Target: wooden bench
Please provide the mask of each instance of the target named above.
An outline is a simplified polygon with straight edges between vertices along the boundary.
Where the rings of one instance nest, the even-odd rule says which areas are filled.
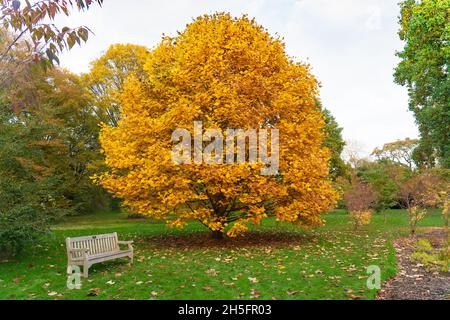
[[[132,245],[133,241],[119,241],[118,238],[117,233],[113,233],[109,234],[90,236],[71,238],[67,238],[66,242],[68,262],[68,273],[72,273],[72,266],[76,265],[83,266],[83,275],[86,279],[88,276],[89,268],[94,264],[125,257],[129,257],[133,264],[133,249]],[[119,246],[121,244],[129,246],[126,250],[121,250]]]

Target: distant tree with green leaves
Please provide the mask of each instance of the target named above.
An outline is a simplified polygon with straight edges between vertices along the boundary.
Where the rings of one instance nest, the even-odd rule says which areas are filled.
[[[0,255],[16,254],[28,243],[35,240],[48,231],[49,223],[55,220],[70,209],[69,204],[63,195],[60,187],[61,176],[54,172],[49,158],[64,147],[59,141],[47,139],[46,133],[51,129],[51,125],[43,123],[37,119],[18,116],[10,109],[0,107]]]
[[[98,128],[88,119],[93,115],[81,107],[85,102],[84,90],[80,88],[75,77],[51,68],[54,62],[58,62],[58,54],[88,39],[89,29],[85,27],[58,29],[52,22],[58,14],[70,15],[70,8],[87,9],[94,3],[102,4],[103,0],[42,0],[36,1],[0,0],[0,254],[16,254],[28,243],[37,239],[49,230],[49,224],[60,216],[75,210],[71,195],[80,194],[89,176],[86,170],[96,150],[98,156],[97,138]],[[92,188],[85,193],[92,194]]]
[[[409,108],[414,113],[421,135],[420,145],[415,156],[422,165],[428,166],[433,165],[433,156],[436,152],[438,162],[444,167],[450,168],[450,80],[449,76],[450,52],[450,0],[405,0],[400,3],[401,11],[399,36],[405,43],[404,49],[396,54],[401,60],[395,71],[395,82],[407,87],[409,92]]]
[[[325,139],[323,145],[329,149],[331,154],[330,165],[330,176],[332,180],[336,180],[337,177],[342,177],[347,175],[348,171],[348,167],[342,158],[342,154],[344,150],[346,144],[342,136],[343,128],[340,127],[335,118],[328,109],[324,108],[321,102],[317,100],[317,104],[320,109],[321,110],[325,120],[324,133],[325,131]]]
[[[384,144],[382,148],[377,148],[372,152],[372,156],[374,156],[378,159],[384,159],[401,164],[408,166],[409,169],[413,169],[414,163],[414,158],[413,156],[415,148],[419,145],[419,140],[406,138],[406,139],[388,143]]]
[[[437,151],[433,146],[430,137],[429,133],[422,133],[417,145],[414,149],[412,153],[412,158],[417,168],[426,170],[430,169],[435,168],[438,162],[438,158]]]
[[[98,137],[100,131],[98,118],[91,111],[92,100],[86,87],[79,76],[58,68],[53,68],[45,72],[36,72],[33,93],[36,102],[27,109],[36,117],[47,123],[51,123],[55,129],[48,133],[49,136],[62,142],[65,148],[51,160],[62,180],[60,187],[63,191],[64,196],[71,202],[71,207],[78,213],[86,213],[102,209],[107,209],[109,198],[103,189],[95,185],[89,177],[94,174],[103,166],[103,158],[100,152]]]
[[[385,221],[387,221],[387,210],[396,206],[400,206],[398,194],[403,183],[412,173],[409,168],[402,164],[387,159],[383,159],[372,162],[366,162],[357,169],[357,175],[364,181],[370,184],[376,192],[376,199],[373,204],[373,209],[378,212],[384,214]]]
[[[98,136],[99,132],[98,119],[90,110],[91,103],[89,94],[80,77],[55,67],[46,70],[35,65],[35,67],[23,69],[17,76],[17,81],[11,82],[9,86],[2,86],[0,93],[0,252],[15,254],[28,242],[36,239],[48,230],[49,223],[58,219],[61,215],[90,212],[96,210],[108,208],[110,197],[106,192],[91,181],[90,176],[102,168],[103,161],[99,148]]]

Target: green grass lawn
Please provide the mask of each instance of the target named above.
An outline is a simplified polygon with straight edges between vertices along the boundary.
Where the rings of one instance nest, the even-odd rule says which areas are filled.
[[[168,229],[164,224],[145,219],[129,220],[124,213],[100,213],[88,216],[68,218],[54,228],[54,232],[40,245],[28,250],[28,255],[23,255],[12,261],[1,261],[0,266],[0,299],[258,299],[374,299],[376,290],[369,290],[366,285],[367,278],[366,267],[377,264],[381,269],[383,282],[395,274],[395,254],[390,240],[409,232],[406,211],[394,210],[388,212],[388,220],[385,224],[383,215],[374,215],[371,225],[360,231],[354,232],[344,211],[338,211],[324,215],[326,226],[313,230],[306,230],[269,219],[260,226],[254,227],[244,239],[219,241],[210,239],[208,232],[199,224],[193,223],[183,230]],[[67,290],[65,237],[91,235],[118,231],[120,240],[135,240],[135,262],[131,267],[125,259],[91,266],[89,280],[82,279],[82,288],[78,290]],[[443,226],[443,220],[439,211],[432,211],[420,224],[420,228]]]

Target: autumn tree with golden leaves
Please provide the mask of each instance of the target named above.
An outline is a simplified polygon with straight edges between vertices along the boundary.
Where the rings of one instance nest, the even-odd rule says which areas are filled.
[[[189,221],[198,220],[210,229],[215,237],[234,237],[245,232],[250,223],[259,224],[262,219],[273,215],[278,220],[306,226],[314,226],[322,224],[321,213],[334,207],[337,196],[328,178],[329,149],[322,147],[324,119],[316,104],[318,83],[311,73],[308,65],[295,62],[287,55],[282,41],[269,35],[265,29],[247,17],[233,18],[226,13],[198,18],[175,37],[163,37],[162,42],[149,54],[145,66],[145,79],[130,77],[126,82],[121,99],[121,119],[116,127],[103,125],[100,139],[109,171],[95,178],[101,185],[118,197],[123,199],[126,206],[138,213],[168,221],[173,227],[181,227]],[[280,162],[278,175],[266,176],[259,174],[263,163],[225,164],[188,164],[178,165],[172,161],[173,144],[171,136],[175,129],[186,128],[193,134],[194,121],[202,121],[204,130],[214,128],[224,131],[229,128],[250,129],[278,129],[280,133]]]
[[[143,46],[128,44],[114,44],[99,58],[92,62],[89,73],[83,75],[82,78],[88,89],[93,101],[92,110],[100,121],[112,126],[116,126],[121,116],[120,111],[121,106],[120,99],[120,95],[123,91],[124,84],[129,76],[134,76],[139,79],[143,79],[145,76],[144,66],[149,51]]]

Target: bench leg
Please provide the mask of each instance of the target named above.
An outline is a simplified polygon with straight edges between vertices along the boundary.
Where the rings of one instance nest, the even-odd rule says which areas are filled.
[[[83,276],[84,278],[88,278],[88,276],[90,265],[86,263],[83,266]]]
[[[129,255],[130,260],[130,264],[133,264],[133,259],[134,261],[133,257],[133,253],[131,253],[130,257]]]

